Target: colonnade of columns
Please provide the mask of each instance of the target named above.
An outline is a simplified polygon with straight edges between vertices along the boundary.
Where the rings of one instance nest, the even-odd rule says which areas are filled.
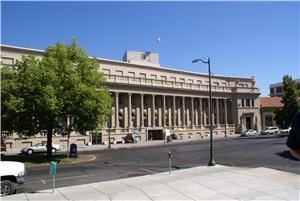
[[[144,127],[161,128],[163,127],[168,128],[200,128],[208,126],[209,122],[208,113],[208,97],[173,96],[168,95],[121,93],[115,92],[113,98],[113,111],[111,117],[111,128],[146,128]],[[227,108],[228,106],[226,98],[212,98],[212,113],[213,125],[219,126],[230,123],[228,120],[229,114],[231,110]]]

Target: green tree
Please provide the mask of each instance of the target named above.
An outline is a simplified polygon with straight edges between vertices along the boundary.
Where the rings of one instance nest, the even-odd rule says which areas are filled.
[[[73,131],[77,131],[83,134],[87,131],[100,129],[108,115],[110,110],[111,99],[105,84],[105,80],[103,76],[99,71],[99,65],[96,59],[89,58],[86,54],[77,44],[74,39],[70,45],[64,45],[60,43],[48,47],[42,60],[39,60],[31,56],[24,57],[18,62],[14,68],[6,66],[2,68],[1,75],[1,93],[2,97],[1,108],[1,114],[2,122],[1,127],[2,131],[16,132],[21,136],[32,136],[44,130],[47,130],[47,155],[49,158],[52,154],[52,136],[56,133],[66,133],[70,134]],[[65,124],[66,120],[70,123],[66,128]]]
[[[296,83],[292,78],[291,76],[285,75],[283,78],[283,89],[284,93],[282,99],[283,106],[281,109],[277,109],[275,112],[275,120],[278,125],[282,128],[287,128],[291,123],[292,119],[294,115],[299,109],[300,108],[298,100],[299,94],[297,90]]]

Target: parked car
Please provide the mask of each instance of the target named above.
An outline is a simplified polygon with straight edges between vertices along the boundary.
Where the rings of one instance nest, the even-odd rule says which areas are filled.
[[[244,132],[240,135],[241,137],[248,136],[256,136],[257,135],[257,131],[253,129],[250,129]]]
[[[42,142],[30,147],[26,147],[21,149],[21,153],[25,153],[29,155],[35,153],[47,152],[47,146],[46,148],[47,143],[46,142]],[[54,144],[52,142],[52,152],[56,152],[56,151],[60,150],[60,145]]]
[[[276,134],[280,137],[288,136],[290,132],[291,128],[290,126],[289,128],[285,129],[280,129],[280,133]]]
[[[265,135],[276,134],[280,133],[280,131],[278,127],[269,127],[266,129],[261,131],[261,135]]]
[[[289,134],[291,129],[291,127],[290,127],[286,129],[280,129],[280,133],[285,134],[283,133]]]
[[[1,196],[5,196],[10,195],[15,193],[16,191],[17,184],[21,184],[24,183],[24,177],[26,173],[26,171],[24,163],[19,162],[7,161],[0,161],[0,165],[1,185]]]

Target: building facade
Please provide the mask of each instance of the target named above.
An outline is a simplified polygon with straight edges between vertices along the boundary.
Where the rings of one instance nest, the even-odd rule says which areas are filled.
[[[268,127],[272,127],[277,126],[277,124],[275,120],[275,113],[276,109],[279,109],[283,107],[283,105],[281,102],[282,98],[280,97],[260,97],[261,111],[261,125],[262,129],[266,129]]]
[[[109,123],[105,124],[100,133],[90,132],[86,137],[86,141],[90,142],[94,144],[101,143],[107,143],[109,132],[113,143],[120,141],[128,134],[133,133],[138,133],[141,141],[160,140],[164,139],[164,133],[165,129],[169,129],[171,133],[179,139],[186,138],[203,138],[208,136],[209,132],[208,128],[209,122],[208,106],[209,102],[209,83],[207,74],[178,70],[171,68],[161,67],[159,63],[159,54],[151,52],[143,52],[127,51],[123,57],[123,61],[120,61],[97,58],[99,65],[99,69],[103,72],[113,99],[113,103],[111,115]],[[212,122],[214,126],[213,134],[217,137],[222,137],[236,133],[239,133],[251,128],[261,130],[259,90],[255,85],[255,81],[253,77],[236,77],[216,75],[212,75]],[[33,55],[39,58],[43,57],[44,51],[40,50],[4,45],[1,46],[2,51],[1,56],[3,64],[14,65],[17,59],[20,59],[22,55]]]
[[[269,88],[270,88],[270,96],[273,97],[282,97],[284,93],[283,87],[283,83],[281,82],[279,83],[271,84]],[[295,79],[297,89],[300,94],[300,79]]]

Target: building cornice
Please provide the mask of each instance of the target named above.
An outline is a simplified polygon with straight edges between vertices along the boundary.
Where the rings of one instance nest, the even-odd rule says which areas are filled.
[[[203,73],[188,71],[176,69],[169,67],[160,67],[148,65],[139,64],[129,63],[123,61],[107,59],[99,57],[95,57],[89,56],[90,58],[94,58],[101,63],[108,63],[127,66],[143,68],[147,69],[151,68],[156,71],[159,70],[166,71],[174,73],[180,73],[188,75],[201,76],[208,76],[208,74],[207,73]],[[35,52],[39,54],[44,54],[45,50],[36,49],[10,45],[2,44],[0,44],[1,50],[4,48],[18,50],[24,51]],[[233,76],[216,75],[216,74],[211,77],[223,79],[228,79],[231,81],[254,81],[255,77],[247,77]]]

